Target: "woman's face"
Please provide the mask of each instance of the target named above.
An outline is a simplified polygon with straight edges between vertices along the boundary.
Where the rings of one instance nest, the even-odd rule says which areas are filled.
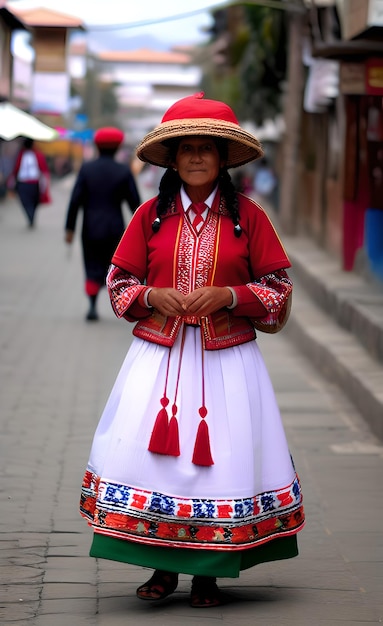
[[[197,188],[201,191],[203,190],[210,193],[213,188],[218,176],[220,170],[225,164],[221,158],[214,140],[209,137],[192,136],[181,139],[176,153],[174,165],[177,169],[180,176],[185,185],[186,189]]]

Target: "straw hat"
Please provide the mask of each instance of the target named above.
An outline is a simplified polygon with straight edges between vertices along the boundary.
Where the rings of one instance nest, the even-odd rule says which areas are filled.
[[[204,99],[203,92],[182,99],[173,104],[164,115],[160,124],[147,134],[137,147],[137,157],[143,161],[163,167],[171,166],[169,149],[164,142],[173,138],[181,138],[185,136],[205,136],[222,138],[228,141],[228,152],[227,167],[231,168],[239,166],[263,156],[263,152],[260,142],[252,134],[240,127],[239,123],[232,109],[224,103],[219,101]]]
[[[104,149],[114,149],[118,147],[122,142],[124,138],[124,133],[120,129],[113,127],[104,127],[97,130],[94,136],[94,142],[99,148]]]

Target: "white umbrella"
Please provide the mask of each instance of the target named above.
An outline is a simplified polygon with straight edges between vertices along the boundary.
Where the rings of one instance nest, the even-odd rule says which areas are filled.
[[[8,141],[18,137],[26,137],[37,140],[44,141],[51,141],[59,137],[59,133],[54,129],[41,122],[33,116],[21,110],[6,101],[0,104],[0,138]]]

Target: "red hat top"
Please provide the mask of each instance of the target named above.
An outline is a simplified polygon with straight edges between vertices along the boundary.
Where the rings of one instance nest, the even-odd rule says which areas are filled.
[[[94,141],[97,146],[101,148],[111,148],[109,149],[117,148],[122,142],[124,138],[124,133],[120,129],[113,127],[105,127],[98,129],[94,135]]]
[[[219,101],[204,98],[204,93],[200,92],[193,95],[183,98],[176,102],[167,110],[162,119],[162,123],[176,120],[202,118],[207,118],[229,122],[238,125],[240,125],[232,109],[226,103]]]

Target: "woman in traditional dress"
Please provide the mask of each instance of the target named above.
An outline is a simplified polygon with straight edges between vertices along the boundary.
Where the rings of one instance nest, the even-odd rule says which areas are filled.
[[[133,340],[97,428],[83,485],[81,513],[95,529],[90,555],[154,568],[153,576],[136,590],[141,600],[161,600],[176,590],[179,572],[193,575],[190,602],[193,607],[211,607],[222,603],[216,577],[239,577],[240,571],[265,561],[289,558],[298,555],[296,534],[304,525],[301,488],[289,451],[270,379],[255,339],[256,329],[276,333],[287,321],[293,286],[286,272],[291,263],[265,211],[251,199],[236,193],[227,170],[263,156],[258,140],[240,127],[232,110],[226,104],[196,95],[177,101],[165,114],[160,125],[147,134],[136,150],[141,160],[167,168],[160,184],[159,195],[140,206],[134,215],[114,255],[106,282],[116,316],[135,323]]]

